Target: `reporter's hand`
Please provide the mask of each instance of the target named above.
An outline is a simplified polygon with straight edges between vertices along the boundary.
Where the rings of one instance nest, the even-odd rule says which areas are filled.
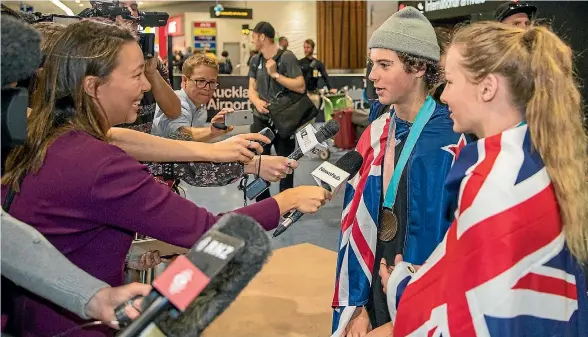
[[[109,287],[99,290],[90,300],[86,305],[85,310],[86,314],[90,317],[101,321],[112,328],[119,329],[118,324],[112,323],[117,319],[115,315],[114,310],[120,305],[138,295],[143,296],[147,296],[152,288],[149,284],[135,283],[130,284],[118,287]],[[141,313],[136,309],[140,307],[142,299],[135,300],[132,306],[128,305],[125,308],[125,312],[128,317],[135,320]]]
[[[286,175],[293,173],[293,170],[298,167],[297,161],[279,156],[270,156],[262,155],[261,162],[260,177],[265,180],[271,182],[276,182],[286,177]],[[257,174],[259,162],[259,157],[255,156],[250,162],[246,164],[245,173],[253,174]]]
[[[252,102],[258,112],[266,114],[270,111],[266,108],[270,105],[268,103],[260,99],[256,99],[258,100],[252,101]]]
[[[147,270],[156,266],[160,264],[161,262],[160,254],[158,250],[147,252],[142,254],[138,260],[132,260],[127,263],[128,268],[138,270]]]
[[[249,134],[243,134],[234,136],[220,142],[210,144],[211,148],[211,152],[210,161],[215,162],[238,162],[247,163],[251,161],[257,153],[263,153],[263,147],[254,141],[260,141],[266,144],[270,144],[270,140],[267,137],[257,133],[251,133]]]
[[[371,329],[371,325],[367,311],[365,307],[361,306],[356,308],[356,310],[353,315],[344,332],[344,337],[362,337],[366,335]]]
[[[234,111],[234,109],[229,108],[225,108],[220,111],[211,119],[210,126],[211,134],[213,137],[217,137],[223,134],[225,134],[232,131],[234,127],[228,125],[226,130],[218,129],[212,125],[215,123],[219,123],[224,124],[225,122],[225,115]]]
[[[295,209],[303,213],[314,213],[332,197],[331,193],[325,190],[324,188],[316,186],[300,186],[288,189],[273,197],[278,203],[282,215],[294,209]]]

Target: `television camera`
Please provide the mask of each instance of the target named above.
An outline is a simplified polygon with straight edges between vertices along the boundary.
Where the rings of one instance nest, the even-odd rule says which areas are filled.
[[[141,27],[161,27],[166,25],[169,18],[169,14],[162,12],[149,12],[139,11],[136,3],[131,4],[129,10],[129,7],[122,5],[120,1],[89,1],[92,7],[84,9],[78,16],[69,16],[53,14],[47,14],[35,13],[35,18],[34,22],[54,22],[67,25],[85,18],[105,18],[114,21],[119,17],[128,22]],[[152,58],[155,54],[155,35],[152,33],[147,33],[139,32],[139,43],[146,59]]]

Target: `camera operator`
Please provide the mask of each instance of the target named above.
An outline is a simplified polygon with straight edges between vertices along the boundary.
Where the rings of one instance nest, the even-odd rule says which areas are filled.
[[[16,192],[10,212],[14,217],[31,224],[78,266],[92,275],[114,286],[122,283],[122,268],[135,231],[188,249],[212,226],[218,217],[173,193],[169,189],[154,181],[144,166],[119,149],[105,142],[107,132],[113,125],[133,121],[138,111],[137,102],[150,86],[143,73],[143,58],[142,51],[131,33],[121,27],[84,20],[67,27],[47,56],[37,90],[34,94],[32,112],[29,121],[31,130],[24,146],[16,148],[9,157],[3,181],[3,198],[11,188]],[[303,186],[290,189],[263,201],[235,211],[253,218],[268,230],[276,227],[282,214],[294,209],[307,213],[315,212],[331,195],[318,186]],[[27,292],[19,291],[15,294],[17,333],[52,335],[60,333],[83,322],[72,318],[58,308]],[[102,331],[92,328],[78,332],[77,336],[94,335],[112,335],[112,331]],[[116,100],[110,99],[114,93],[118,96]]]
[[[178,118],[181,113],[181,106],[179,98],[175,95],[170,83],[168,71],[156,53],[152,58],[146,59],[145,66],[145,75],[151,86],[151,91],[145,94],[139,105],[140,108],[138,117],[134,123],[126,124],[121,126],[150,134],[157,104],[168,118],[173,119]],[[128,9],[131,17],[139,18],[139,9],[136,1],[129,1],[127,2],[120,2],[121,7]],[[130,25],[136,33],[138,26],[137,21],[126,19],[119,15],[115,17],[115,22],[120,25]],[[111,2],[103,1],[91,1],[91,5],[95,8],[102,6],[109,6]]]

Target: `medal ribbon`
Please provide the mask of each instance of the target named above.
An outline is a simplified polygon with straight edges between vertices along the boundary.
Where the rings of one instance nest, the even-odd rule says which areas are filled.
[[[387,188],[384,200],[383,207],[392,210],[395,202],[399,182],[403,171],[414,148],[419,137],[435,110],[436,104],[433,98],[429,95],[428,95],[423,105],[420,109],[410,130],[405,144],[400,155],[397,165],[395,165],[391,180]],[[395,134],[391,134],[387,140],[387,148],[390,146],[395,146]],[[391,123],[395,123],[395,113],[391,118]],[[395,124],[389,128],[395,131]]]

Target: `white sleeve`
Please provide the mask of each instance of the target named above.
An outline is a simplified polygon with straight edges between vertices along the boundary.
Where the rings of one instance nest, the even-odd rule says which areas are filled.
[[[393,271],[388,280],[387,287],[387,302],[390,315],[392,323],[395,323],[395,320],[397,311],[397,307],[403,292],[415,272],[413,265],[404,261],[395,266]]]

